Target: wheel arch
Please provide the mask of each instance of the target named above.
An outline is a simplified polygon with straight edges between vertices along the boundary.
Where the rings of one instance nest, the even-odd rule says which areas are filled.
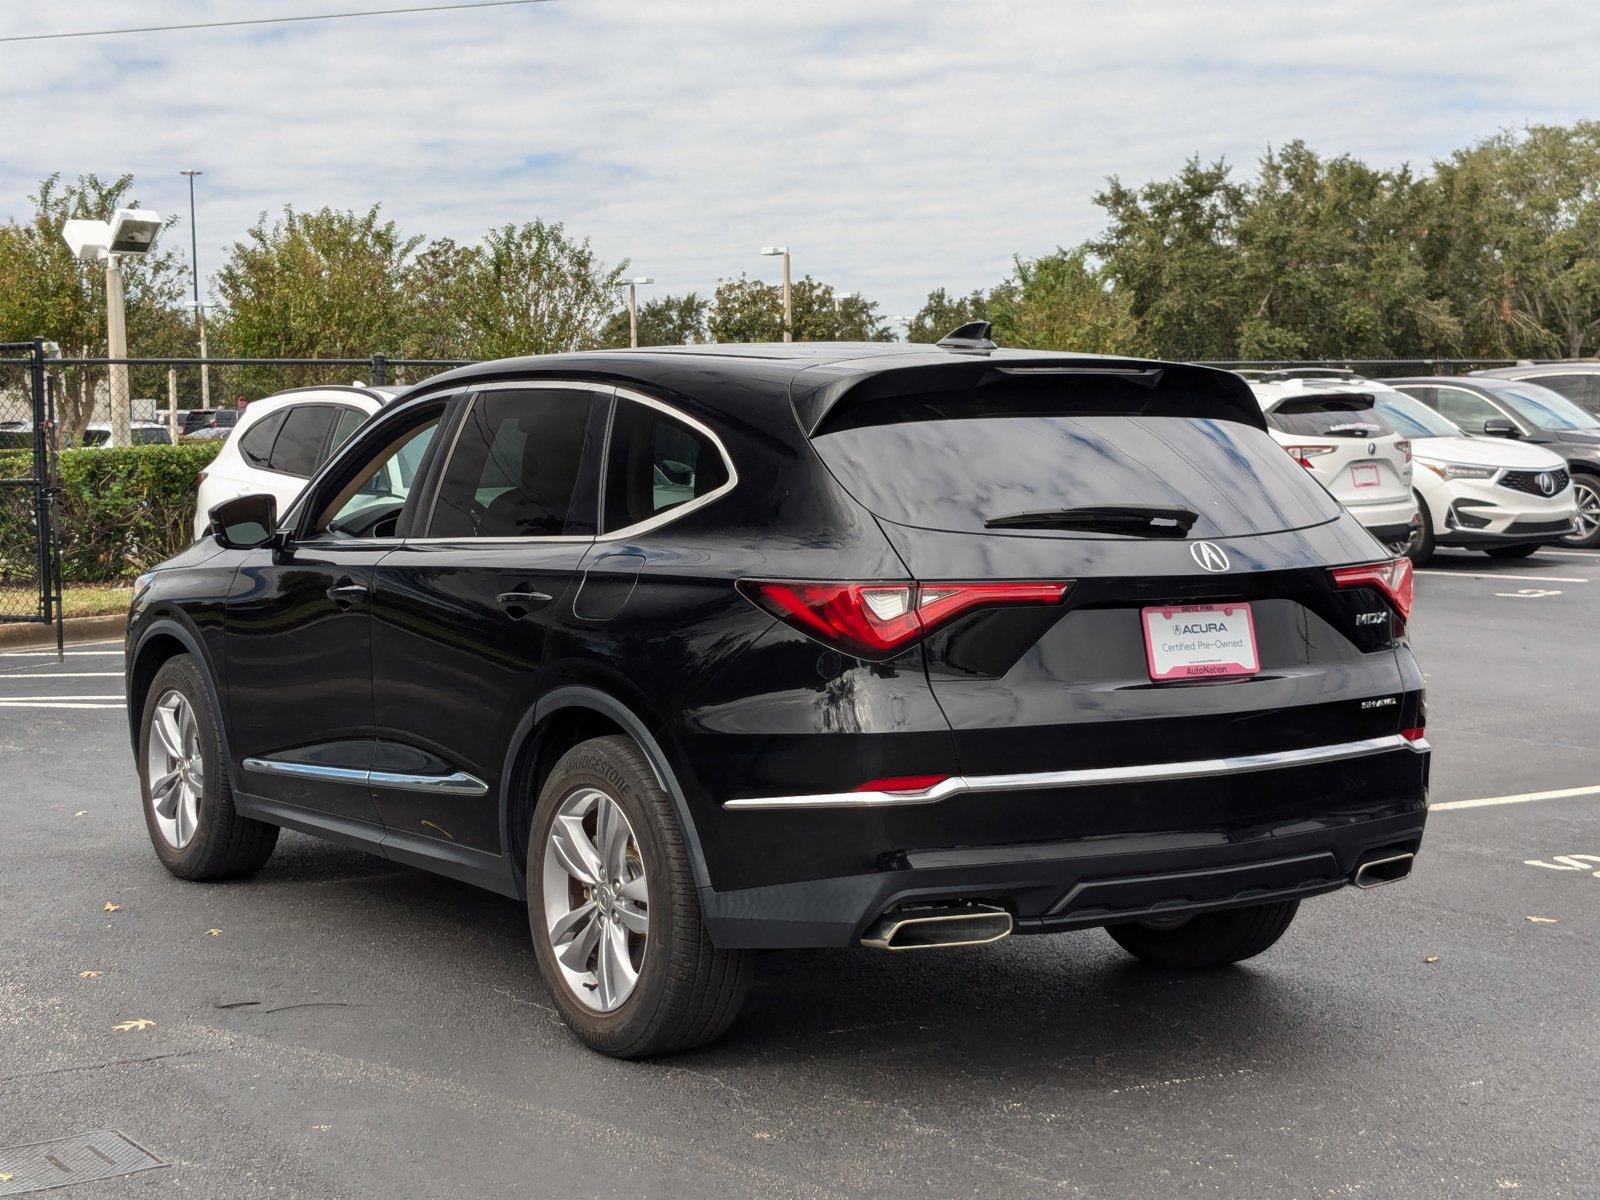
[[[519,886],[526,888],[525,844],[532,811],[544,779],[559,756],[581,741],[618,732],[630,738],[640,749],[671,803],[684,835],[697,888],[709,887],[709,877],[695,822],[668,755],[646,721],[634,709],[611,694],[592,686],[575,684],[558,687],[540,699],[520,723],[511,740],[502,774],[500,805],[501,835],[506,857],[513,864]]]
[[[128,653],[127,676],[127,698],[130,739],[136,755],[138,751],[141,722],[151,680],[165,663],[180,654],[189,654],[196,662],[208,693],[222,738],[225,765],[231,778],[233,771],[232,757],[228,745],[226,711],[222,705],[216,669],[202,637],[187,624],[172,616],[163,616],[155,619],[140,630]]]

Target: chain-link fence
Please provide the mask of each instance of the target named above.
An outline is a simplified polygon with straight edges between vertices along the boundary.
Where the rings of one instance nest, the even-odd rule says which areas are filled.
[[[49,621],[58,591],[50,519],[54,496],[50,483],[50,462],[46,447],[50,413],[42,369],[42,344],[0,344],[0,621]]]
[[[1207,360],[1204,365],[1245,372],[1259,371],[1324,369],[1349,371],[1367,378],[1462,375],[1476,370],[1516,365],[1517,359],[1477,359],[1455,358],[1413,359],[1351,359],[1294,360]]]

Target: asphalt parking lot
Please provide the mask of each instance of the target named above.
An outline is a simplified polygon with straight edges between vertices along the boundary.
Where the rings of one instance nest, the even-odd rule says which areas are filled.
[[[537,981],[522,907],[472,888],[289,833],[265,870],[245,883],[194,885],[170,879],[148,848],[127,738],[118,645],[0,655],[0,809],[7,833],[0,899],[0,1147],[118,1129],[168,1167],[72,1187],[75,1196],[1012,1197],[1594,1196],[1600,1193],[1600,919],[1600,754],[1596,748],[1600,554],[1559,551],[1508,564],[1448,551],[1420,574],[1412,640],[1429,679],[1435,810],[1415,876],[1399,886],[1312,900],[1278,947],[1246,967],[1194,977],[1137,968],[1098,931],[915,956],[833,951],[767,956],[746,1012],[723,1042],[700,1053],[630,1065],[590,1055],[564,1032]]]

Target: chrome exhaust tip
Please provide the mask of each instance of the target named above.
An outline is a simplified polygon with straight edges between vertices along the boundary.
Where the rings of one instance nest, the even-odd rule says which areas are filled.
[[[1013,920],[1009,911],[991,905],[975,904],[950,904],[906,907],[885,915],[869,928],[861,940],[862,946],[891,951],[943,948],[988,944],[1005,938],[1013,932]]]
[[[1352,882],[1356,887],[1369,888],[1403,880],[1410,875],[1415,855],[1410,852],[1383,856],[1365,861],[1358,865],[1352,877]]]

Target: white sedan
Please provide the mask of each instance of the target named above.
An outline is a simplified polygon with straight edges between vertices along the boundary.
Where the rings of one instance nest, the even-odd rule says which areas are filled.
[[[397,394],[401,389],[353,386],[320,386],[284,391],[248,404],[219,453],[200,475],[194,529],[197,538],[206,536],[211,507],[235,496],[257,493],[274,495],[280,514],[286,510],[318,467],[372,415]]]
[[[1388,424],[1410,437],[1415,468],[1414,485],[1421,507],[1422,525],[1408,552],[1418,565],[1429,559],[1437,545],[1481,549],[1495,558],[1522,558],[1570,533],[1578,509],[1566,461],[1554,452],[1535,445],[1502,438],[1465,436],[1458,426],[1417,399],[1376,383],[1372,385],[1377,411]]]

